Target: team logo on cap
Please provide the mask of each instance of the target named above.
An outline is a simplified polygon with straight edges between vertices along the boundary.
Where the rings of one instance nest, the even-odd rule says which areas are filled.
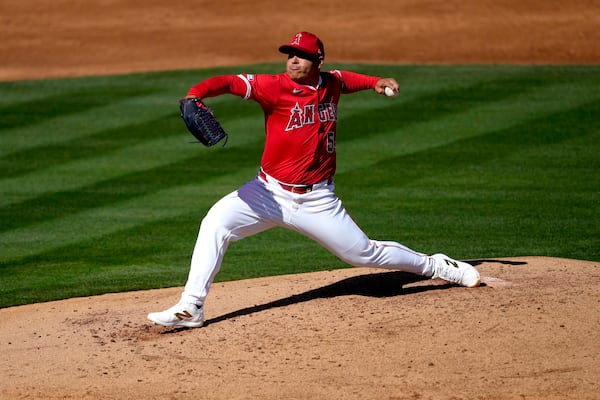
[[[300,45],[300,41],[302,36],[302,33],[297,33],[292,40],[290,44],[293,45]]]

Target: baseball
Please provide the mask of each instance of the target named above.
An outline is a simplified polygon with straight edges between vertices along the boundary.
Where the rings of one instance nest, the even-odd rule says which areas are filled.
[[[393,89],[389,87],[385,87],[384,92],[386,96],[391,97],[395,96],[396,94]]]

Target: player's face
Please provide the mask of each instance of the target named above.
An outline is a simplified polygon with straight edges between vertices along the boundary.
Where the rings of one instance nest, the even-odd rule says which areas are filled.
[[[304,58],[301,54],[293,53],[289,53],[286,65],[286,72],[291,79],[299,83],[306,84],[315,84],[318,82],[319,70],[322,61],[318,60],[314,61],[308,58]]]

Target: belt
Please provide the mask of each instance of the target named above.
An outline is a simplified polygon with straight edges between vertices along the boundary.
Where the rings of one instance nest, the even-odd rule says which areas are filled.
[[[304,194],[308,193],[312,191],[314,186],[313,184],[307,185],[303,185],[287,184],[277,181],[275,182],[283,189],[292,193],[299,194]],[[267,175],[261,168],[259,171],[259,175],[265,182],[269,182]],[[327,184],[332,184],[332,179],[327,180]],[[273,178],[270,179],[273,180]]]

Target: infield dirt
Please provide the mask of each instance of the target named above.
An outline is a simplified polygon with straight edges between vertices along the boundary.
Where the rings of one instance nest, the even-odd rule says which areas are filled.
[[[539,257],[514,258],[470,260],[482,273],[484,286],[470,290],[395,272],[352,268],[341,270],[215,284],[206,307],[207,325],[200,329],[167,329],[146,322],[146,313],[172,306],[182,288],[114,294],[0,309],[0,399],[192,399],[600,399],[600,270],[597,262]],[[343,1],[284,3],[273,0],[172,3],[155,0],[99,0],[95,2],[10,0],[0,4],[0,81],[245,64],[283,60],[275,48],[298,30],[312,30],[325,40],[327,60],[392,63],[445,63],[598,64],[600,60],[600,1],[507,0]]]

